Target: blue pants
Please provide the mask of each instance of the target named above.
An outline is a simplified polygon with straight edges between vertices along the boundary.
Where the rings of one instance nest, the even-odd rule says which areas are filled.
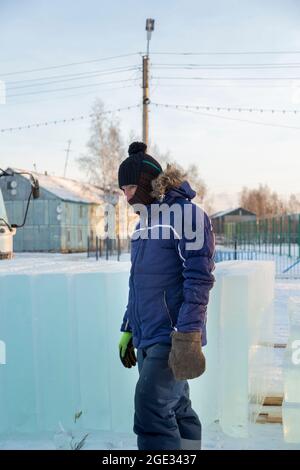
[[[189,386],[187,381],[177,381],[168,365],[168,358],[171,345],[161,343],[157,343],[146,348],[137,350],[138,367],[140,376],[136,386],[135,399],[134,431],[137,435],[138,450],[172,450],[193,448],[184,446],[182,442],[201,442],[201,424],[196,412],[192,409],[189,397]]]

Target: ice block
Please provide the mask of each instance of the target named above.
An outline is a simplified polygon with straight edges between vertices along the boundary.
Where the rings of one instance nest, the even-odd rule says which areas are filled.
[[[266,355],[261,353],[264,347],[269,352],[272,347],[272,338],[273,310],[274,284],[275,271],[273,262],[228,262],[228,270],[223,280],[223,286],[220,316],[220,380],[219,388],[220,392],[220,423],[224,432],[234,437],[246,437],[248,433],[248,423],[253,411],[253,401],[257,406],[256,414],[264,397],[267,393],[267,385],[261,376],[256,384],[260,388],[252,391],[253,383],[251,379],[254,373],[259,376],[257,364],[262,371]],[[265,342],[260,334],[264,329],[268,332]],[[260,362],[256,359],[260,354]]]
[[[224,432],[234,437],[246,437],[248,433],[248,425],[250,420],[254,420],[259,412],[264,399],[269,390],[270,377],[265,373],[267,368],[271,363],[271,357],[273,349],[273,307],[275,268],[273,262],[226,261],[217,264],[216,275],[216,284],[212,292],[208,309],[207,325],[208,329],[208,345],[203,349],[207,359],[207,371],[199,380],[191,381],[192,400],[199,415],[205,424],[211,423],[218,418]]]
[[[284,384],[284,402],[282,408],[284,438],[286,442],[295,443],[300,443],[300,297],[291,297],[288,302],[289,324],[289,336],[284,358],[284,368],[283,372]]]
[[[118,345],[120,334],[120,327],[128,296],[129,262],[104,262],[59,264],[59,257],[51,258],[35,258],[32,266],[28,269],[20,264],[7,273],[1,268],[0,277],[1,312],[0,317],[0,339],[6,345],[6,365],[0,365],[0,434],[49,431],[56,433],[60,422],[65,430],[73,426],[75,412],[83,411],[78,426],[88,430],[132,432],[134,391],[138,375],[137,367],[129,370],[124,368],[119,359]],[[228,261],[217,264],[215,272],[216,284],[211,292],[207,315],[208,344],[204,349],[207,361],[207,371],[203,376],[190,382],[192,403],[204,425],[219,419],[224,432],[240,436],[246,434],[252,395],[259,403],[266,390],[262,376],[264,362],[262,350],[273,339],[268,325],[272,323],[272,310],[274,271],[273,263],[265,262]],[[254,392],[253,385],[259,382],[260,388]]]
[[[284,440],[289,443],[300,443],[300,403],[289,402],[284,400],[282,406],[282,414],[283,424]]]

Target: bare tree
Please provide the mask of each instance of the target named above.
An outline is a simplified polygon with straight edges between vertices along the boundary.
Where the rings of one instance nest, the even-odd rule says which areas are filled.
[[[124,146],[119,125],[119,121],[111,115],[106,115],[102,101],[98,99],[94,104],[92,109],[91,128],[91,134],[87,146],[87,153],[77,159],[80,168],[86,176],[89,182],[101,187],[105,190],[109,191],[118,188],[117,177],[118,168],[125,154]]]
[[[152,144],[150,145],[149,154],[151,155],[156,159],[158,160],[164,170],[167,165],[172,163],[176,165],[176,163],[172,158],[170,151],[164,152],[162,152],[159,148],[157,144]]]
[[[300,197],[294,194],[291,194],[288,203],[288,212],[291,214],[295,214],[300,213]]]
[[[190,164],[187,169],[186,174],[187,172],[187,178],[190,183],[192,187],[196,192],[197,194],[196,198],[197,202],[202,203],[205,196],[206,196],[207,192],[207,188],[203,180],[200,176],[198,167],[194,164]]]
[[[196,164],[191,164],[186,168],[184,168],[175,161],[171,155],[170,151],[165,152],[161,152],[159,148],[156,144],[153,144],[150,149],[150,154],[159,161],[159,162],[164,170],[167,164],[173,164],[180,168],[185,175],[191,186],[195,190],[197,194],[195,201],[199,203],[202,203],[207,191],[206,185],[200,176],[198,168]]]
[[[240,205],[246,209],[250,210],[256,214],[258,218],[281,215],[287,213],[287,207],[285,203],[281,199],[275,191],[273,193],[267,185],[259,185],[259,189],[251,189],[244,187],[240,195]]]

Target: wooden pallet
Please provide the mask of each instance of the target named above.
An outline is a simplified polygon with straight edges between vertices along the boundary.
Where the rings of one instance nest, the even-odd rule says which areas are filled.
[[[258,343],[259,346],[270,347],[277,349],[278,348],[286,348],[287,346],[287,344],[285,343],[277,343],[265,342],[262,342]]]
[[[262,409],[256,420],[256,423],[264,424],[267,423],[278,423],[282,424],[282,409],[283,395],[277,396],[269,396],[265,398]],[[273,343],[263,342],[259,345],[265,346],[272,347],[276,349],[282,349],[287,347],[287,343]]]
[[[256,420],[256,423],[261,424],[268,424],[266,423],[273,424],[282,424],[282,416],[274,416],[270,415],[267,413],[260,413]]]
[[[278,395],[280,396],[269,396],[265,398],[263,405],[264,407],[271,406],[276,406],[281,407],[282,405],[283,399],[283,395]]]
[[[262,410],[255,422],[261,424],[272,423],[277,423],[282,424],[282,408],[283,396],[270,396],[265,398]]]

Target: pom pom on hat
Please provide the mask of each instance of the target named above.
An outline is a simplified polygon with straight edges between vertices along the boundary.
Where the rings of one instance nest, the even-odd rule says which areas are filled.
[[[130,144],[128,150],[128,154],[131,155],[135,154],[140,153],[140,152],[145,154],[147,149],[147,145],[142,142],[134,142]]]

